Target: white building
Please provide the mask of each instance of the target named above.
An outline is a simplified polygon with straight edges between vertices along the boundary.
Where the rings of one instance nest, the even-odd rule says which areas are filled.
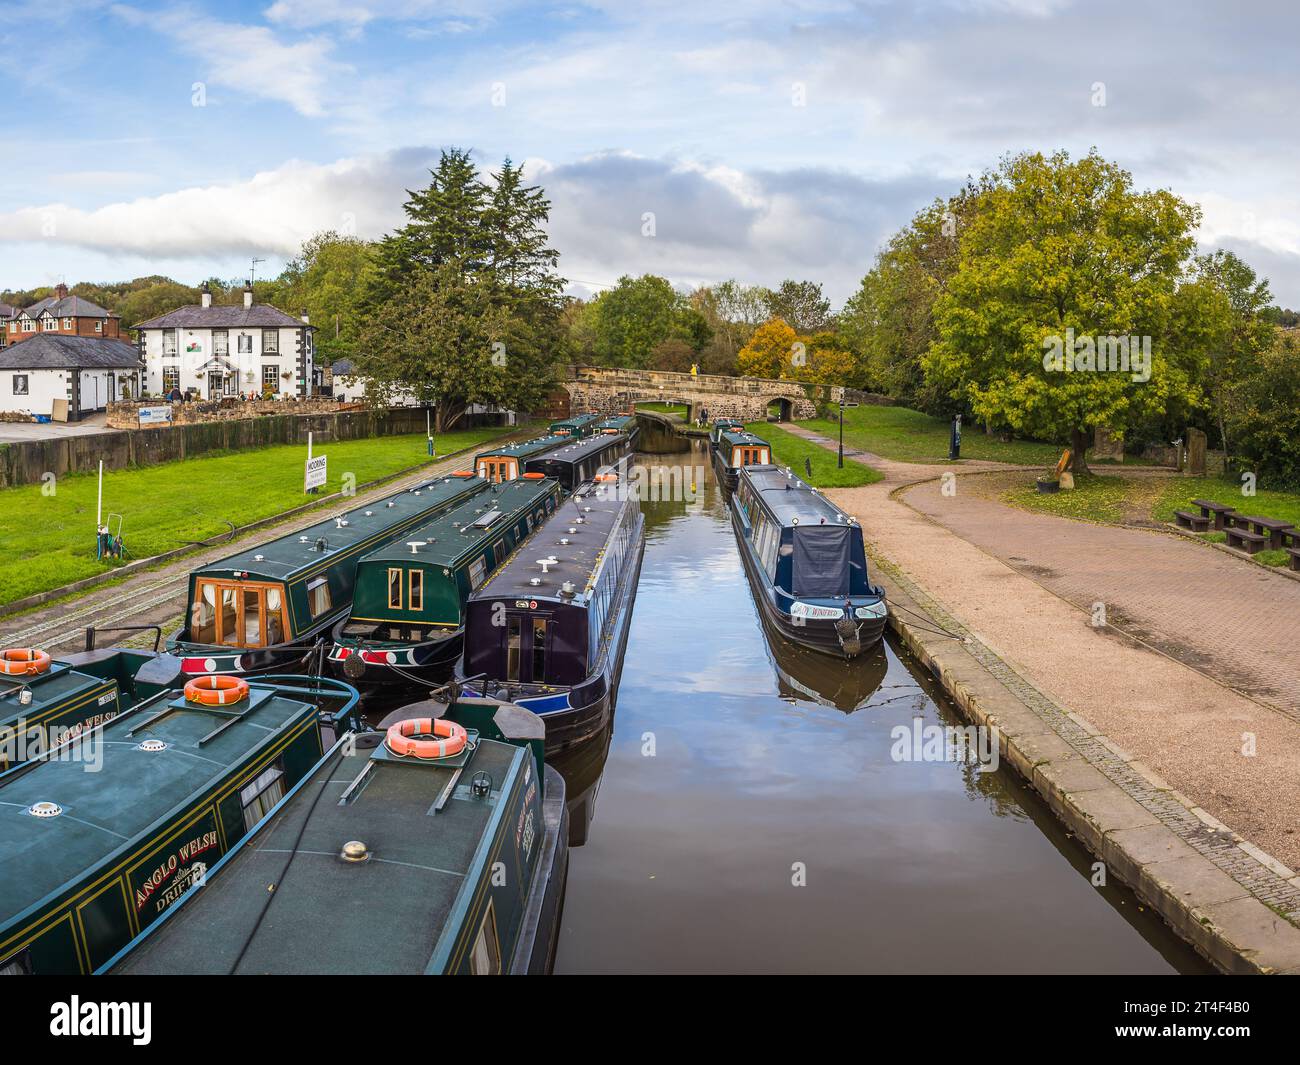
[[[138,349],[126,342],[116,339],[51,334],[38,335],[0,350],[0,411],[52,416],[57,420],[75,421],[88,412],[104,409],[109,401],[139,396],[142,371]]]
[[[176,388],[209,399],[246,394],[284,398],[307,397],[318,392],[319,382],[314,363],[313,329],[305,312],[299,320],[269,305],[254,305],[251,285],[245,285],[242,306],[213,306],[211,292],[204,283],[201,305],[183,307],[135,326],[146,369],[146,388],[150,394],[164,395]]]

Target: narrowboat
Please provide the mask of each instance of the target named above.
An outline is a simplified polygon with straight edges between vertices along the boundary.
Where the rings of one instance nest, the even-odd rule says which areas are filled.
[[[636,416],[632,414],[618,414],[607,417],[596,423],[594,430],[595,435],[603,434],[608,435],[622,434],[628,437],[630,447],[634,449],[640,430]]]
[[[644,520],[636,495],[604,482],[587,482],[570,496],[540,530],[467,600],[465,646],[455,674],[458,682],[468,682],[476,693],[504,699],[538,713],[546,723],[548,755],[597,735],[612,717],[644,549]]]
[[[729,503],[741,555],[756,603],[765,620],[779,633],[799,645],[844,658],[855,658],[881,642],[888,612],[883,588],[869,583],[862,531],[858,522],[788,470],[769,465],[744,465],[738,469],[738,483]]]
[[[774,630],[764,618],[762,622],[766,647],[776,675],[778,692],[781,698],[790,702],[814,703],[849,714],[869,704],[885,680],[889,664],[883,642],[851,662],[843,662],[793,643]]]
[[[721,418],[714,422],[709,435],[709,444],[711,449],[718,446],[722,433],[730,431],[739,431],[744,429],[744,422],[735,419]]]
[[[536,439],[504,445],[478,454],[474,462],[474,473],[490,482],[497,483],[514,480],[524,473],[524,463],[529,459],[571,442],[571,438],[566,435],[551,434]]]
[[[225,704],[207,705],[177,688],[163,691],[48,753],[0,775],[0,973],[79,975],[93,972],[156,921],[320,761],[322,754],[321,713],[347,716],[358,698],[355,691],[334,681],[283,677],[251,682],[217,677]],[[198,690],[219,694],[193,678]]]
[[[522,479],[487,485],[465,502],[410,533],[406,542],[381,548],[363,557],[358,564],[351,614],[335,627],[328,661],[331,671],[365,690],[431,687],[448,677],[463,647],[465,600],[556,507],[560,497],[558,481],[527,473]]]
[[[595,424],[600,420],[601,416],[594,413],[573,416],[569,418],[551,423],[548,429],[549,433],[574,438],[584,438],[591,435]]]
[[[553,965],[568,867],[567,818],[563,777],[543,761],[545,727],[536,716],[515,706],[484,699],[457,697],[448,704],[418,703],[381,722],[381,730],[347,735],[262,824],[105,970],[117,974],[447,974],[548,973]]]
[[[764,440],[742,429],[727,429],[719,433],[718,443],[712,447],[713,460],[721,483],[727,491],[735,491],[738,470],[746,466],[771,464],[771,446]]]
[[[329,639],[336,624],[347,616],[351,604],[357,563],[364,554],[407,538],[412,530],[480,491],[484,482],[469,473],[460,473],[414,487],[197,569],[191,574],[184,625],[167,642],[167,650],[182,658],[187,673],[244,675],[307,669],[317,647]]]
[[[0,771],[22,763],[111,720],[140,701],[177,684],[180,660],[150,652],[116,648],[71,654],[55,659],[40,649],[25,648],[0,651],[0,685]],[[24,667],[20,674],[12,668],[19,663]]]
[[[611,473],[621,476],[634,453],[629,438],[623,434],[599,434],[580,440],[572,441],[565,446],[526,461],[525,472],[555,478],[565,492],[572,492],[580,485],[602,474]]]

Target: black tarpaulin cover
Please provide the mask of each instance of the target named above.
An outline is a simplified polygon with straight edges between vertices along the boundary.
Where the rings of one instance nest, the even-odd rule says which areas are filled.
[[[821,597],[845,596],[849,593],[851,529],[848,525],[801,525],[794,528],[793,581],[792,593],[796,596]]]

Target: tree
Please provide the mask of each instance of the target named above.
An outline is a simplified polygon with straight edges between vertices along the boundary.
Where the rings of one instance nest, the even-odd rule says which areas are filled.
[[[1231,413],[1234,435],[1246,456],[1250,458],[1260,479],[1271,487],[1300,489],[1300,336],[1293,332],[1276,330],[1271,345],[1260,354],[1256,372],[1241,385],[1238,401]]]
[[[1200,211],[1165,190],[1134,192],[1130,174],[1093,152],[1075,162],[1062,151],[1047,157],[1035,152],[1007,158],[990,178],[986,200],[958,236],[958,265],[934,307],[938,338],[924,358],[925,375],[980,416],[1041,439],[1070,440],[1075,473],[1086,473],[1086,449],[1097,426],[1122,433],[1127,424],[1164,407],[1175,397],[1195,397],[1195,389],[1177,362],[1166,357],[1166,334],[1175,287],[1194,246],[1192,231]],[[1127,354],[1121,362],[1117,345],[1123,337]]]
[[[649,368],[659,370],[682,373],[689,372],[696,359],[696,353],[690,344],[679,338],[671,337],[660,342],[652,349],[649,361]]]
[[[763,299],[768,318],[781,318],[799,333],[811,333],[830,328],[833,323],[829,301],[823,296],[821,284],[808,281],[784,280],[777,289],[765,292]]]
[[[747,342],[754,329],[767,318],[764,301],[767,290],[757,286],[745,286],[734,280],[727,280],[715,285],[702,287],[689,296],[690,305],[702,316],[710,331],[710,339],[700,350],[701,367],[707,373],[735,373],[737,353]]]
[[[317,234],[304,243],[298,255],[288,263],[278,279],[279,290],[272,300],[289,314],[306,309],[312,323],[318,327],[316,342],[319,362],[327,364],[343,358],[355,358],[358,339],[365,319],[363,294],[371,282],[375,268],[374,244],[328,230]]]
[[[795,366],[795,360],[806,357],[806,348],[795,347],[799,342],[796,331],[782,319],[774,318],[755,329],[749,341],[738,354],[737,367],[740,375],[772,379],[791,376],[786,370]]]
[[[669,339],[684,341],[695,354],[710,338],[712,331],[704,316],[675,291],[667,279],[652,274],[637,278],[622,276],[613,288],[600,294],[570,320],[570,338],[578,349],[587,351],[601,365],[643,368],[650,365],[656,348]]]

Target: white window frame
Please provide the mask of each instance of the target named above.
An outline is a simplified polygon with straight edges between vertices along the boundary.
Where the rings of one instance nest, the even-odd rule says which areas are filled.
[[[279,354],[279,329],[262,329],[262,352],[264,355]]]
[[[251,333],[240,332],[237,336],[237,341],[236,350],[237,354],[253,354],[253,337]]]

